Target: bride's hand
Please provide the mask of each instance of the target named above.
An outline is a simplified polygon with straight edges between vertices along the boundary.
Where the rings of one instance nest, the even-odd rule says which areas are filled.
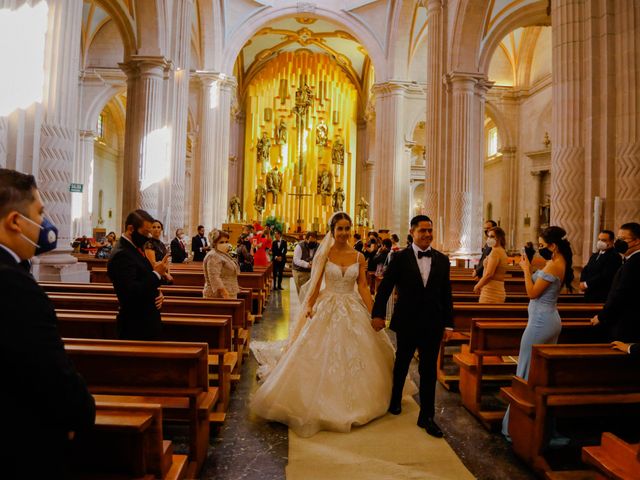
[[[371,321],[372,328],[376,331],[379,331],[385,328],[386,324],[385,320],[382,318],[378,317],[374,317]]]

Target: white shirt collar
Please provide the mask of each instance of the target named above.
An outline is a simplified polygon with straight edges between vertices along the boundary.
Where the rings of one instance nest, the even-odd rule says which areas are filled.
[[[640,250],[638,250],[632,253],[627,256],[624,256],[625,260],[627,260],[632,256],[638,253],[639,251],[640,253]]]
[[[15,259],[16,263],[21,263],[22,260],[20,258],[15,252],[8,247],[2,244],[0,244],[0,248],[1,247],[6,251]]]

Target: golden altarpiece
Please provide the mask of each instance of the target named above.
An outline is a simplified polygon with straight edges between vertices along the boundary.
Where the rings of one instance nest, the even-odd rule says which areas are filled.
[[[263,220],[271,215],[283,221],[288,231],[324,230],[330,216],[336,210],[355,212],[357,113],[358,91],[347,74],[328,56],[305,49],[295,51],[281,52],[252,78],[248,78],[244,97],[246,114],[243,203],[248,218]]]

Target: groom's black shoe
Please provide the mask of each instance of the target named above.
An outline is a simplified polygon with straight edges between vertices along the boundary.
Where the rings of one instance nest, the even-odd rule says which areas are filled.
[[[418,426],[425,429],[428,434],[436,438],[443,438],[443,433],[439,427],[435,422],[433,418],[427,418],[425,419],[419,419],[417,423]]]
[[[388,409],[388,412],[394,415],[399,415],[402,411],[401,405],[399,404],[391,404]]]

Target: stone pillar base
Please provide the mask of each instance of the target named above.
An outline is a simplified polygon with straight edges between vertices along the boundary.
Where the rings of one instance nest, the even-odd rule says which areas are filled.
[[[90,283],[90,273],[87,268],[87,264],[80,262],[74,257],[66,253],[60,252],[40,257],[34,257],[32,261],[32,274],[37,281],[42,282],[51,282],[82,283]]]

